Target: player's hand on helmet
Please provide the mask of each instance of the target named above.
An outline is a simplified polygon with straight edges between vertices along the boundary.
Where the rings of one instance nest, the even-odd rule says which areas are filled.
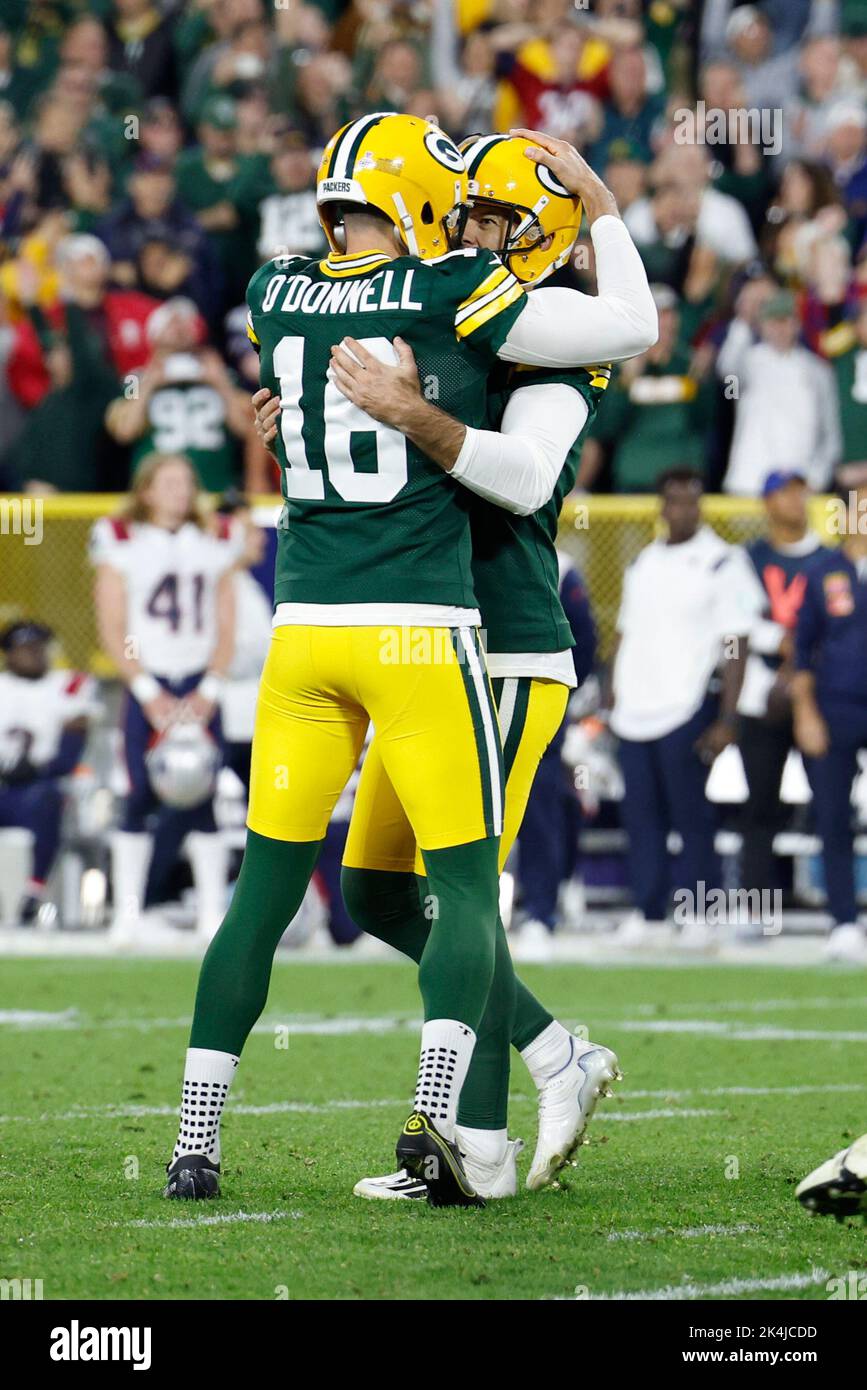
[[[421,398],[421,391],[415,357],[409,345],[398,336],[392,342],[398,359],[396,364],[383,363],[354,338],[346,337],[341,344],[332,347],[330,373],[341,391],[351,401],[377,420],[398,429],[404,428],[409,413]]]
[[[279,396],[275,396],[266,388],[262,388],[251,397],[255,412],[255,429],[261,441],[270,452],[275,453],[275,442],[279,427],[280,403]]]
[[[510,131],[511,135],[527,139],[534,143],[525,151],[526,157],[546,166],[572,195],[581,198],[589,224],[602,215],[620,216],[614,196],[575,147],[568,142],[528,128],[515,128]]]
[[[181,703],[167,691],[163,690],[143,706],[144,713],[152,727],[158,731],[162,731],[178,718]]]

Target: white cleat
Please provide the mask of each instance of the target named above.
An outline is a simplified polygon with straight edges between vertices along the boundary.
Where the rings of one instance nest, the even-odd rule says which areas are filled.
[[[867,962],[867,942],[863,931],[856,923],[838,925],[832,930],[825,944],[823,955],[826,961],[837,961],[861,964]]]
[[[612,938],[615,944],[625,949],[641,949],[652,945],[657,934],[655,930],[663,924],[656,922],[650,923],[640,911],[633,911],[626,916],[616,928]]]
[[[610,1049],[590,1043],[583,1044],[573,1039],[573,1054],[571,1060],[539,1089],[539,1130],[536,1150],[526,1182],[528,1190],[537,1190],[549,1184],[569,1162],[582,1141],[586,1128],[602,1095],[611,1095],[610,1084],[622,1078],[617,1057]]]
[[[683,949],[691,952],[709,954],[719,949],[719,941],[717,932],[703,920],[695,920],[684,923],[675,941]]]
[[[427,1199],[427,1184],[410,1174],[405,1168],[391,1174],[361,1179],[354,1187],[353,1194],[359,1197],[372,1200],[390,1200]]]
[[[554,955],[553,934],[541,921],[530,919],[522,926],[517,934],[513,951],[514,958],[523,963],[549,963]]]
[[[847,1149],[842,1150],[811,1173],[798,1186],[795,1194],[807,1210],[819,1214],[832,1214],[839,1220],[862,1213],[867,1217],[867,1135],[863,1135]]]
[[[503,1160],[499,1164],[470,1159],[466,1154],[462,1155],[466,1173],[477,1193],[487,1199],[497,1199],[514,1196],[517,1192],[517,1157],[524,1148],[523,1140],[518,1139],[509,1141]],[[427,1199],[427,1185],[404,1170],[387,1175],[362,1179],[354,1186],[353,1195],[370,1200],[408,1200]]]

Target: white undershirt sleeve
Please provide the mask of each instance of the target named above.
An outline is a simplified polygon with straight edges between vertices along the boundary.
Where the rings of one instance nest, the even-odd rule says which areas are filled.
[[[565,383],[545,383],[520,387],[514,391],[507,404],[499,432],[467,428],[463,444],[450,475],[481,497],[518,515],[530,515],[550,500],[567,456],[587,421],[588,407],[581,393]]]
[[[533,365],[563,367],[620,361],[644,352],[656,342],[658,334],[658,315],[641,258],[622,220],[608,214],[595,220],[590,230],[596,256],[597,296],[589,296],[570,289],[543,286],[527,295],[527,301],[498,352],[500,359]]]

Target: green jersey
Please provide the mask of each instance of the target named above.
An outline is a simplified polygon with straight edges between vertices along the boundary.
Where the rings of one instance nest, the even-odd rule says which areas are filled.
[[[487,378],[498,351],[525,302],[520,284],[491,252],[465,249],[430,261],[372,253],[315,260],[299,257],[270,261],[255,274],[248,289],[251,338],[261,351],[260,383],[281,397],[280,433],[277,442],[285,506],[278,532],[275,602],[318,605],[403,604],[477,608],[472,575],[468,493],[398,431],[379,423],[346,399],[328,375],[331,347],[351,335],[385,361],[397,360],[391,341],[398,335],[413,348],[425,396],[472,428],[485,424]]]
[[[237,484],[240,476],[240,448],[227,427],[225,404],[219,392],[207,382],[180,379],[155,389],[147,405],[148,432],[136,443],[133,454],[134,465],[151,452],[186,455],[194,465],[206,490],[216,492]]]
[[[488,653],[555,653],[574,646],[572,632],[560,600],[558,559],[555,547],[560,512],[564,499],[574,486],[585,431],[593,419],[610,375],[609,367],[579,368],[565,371],[519,367],[496,373],[488,396],[489,428],[498,429],[511,394],[523,386],[542,384],[565,384],[578,391],[588,405],[588,421],[566,457],[550,501],[530,516],[519,516],[476,497],[472,503],[473,573]]]
[[[859,343],[852,323],[841,323],[825,334],[821,345],[836,376],[842,438],[842,463],[859,462],[867,458],[867,348]]]

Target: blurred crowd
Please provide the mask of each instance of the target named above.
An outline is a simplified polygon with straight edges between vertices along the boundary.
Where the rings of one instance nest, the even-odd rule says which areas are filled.
[[[35,492],[123,490],[135,461],[151,448],[190,456],[207,489],[273,490],[272,468],[253,434],[249,399],[259,369],[243,332],[245,285],[254,268],[278,248],[315,254],[324,246],[312,191],[319,154],[331,133],[345,120],[379,108],[435,115],[453,137],[529,124],[575,142],[612,187],[655,287],[662,328],[657,346],[617,372],[581,461],[581,490],[653,492],[660,472],[677,464],[698,468],[709,490],[756,496],[771,468],[797,468],[817,490],[832,486],[836,467],[867,454],[867,0],[586,0],[160,0],[4,0],[0,22],[0,488]],[[592,250],[582,237],[565,281],[593,288]]]

